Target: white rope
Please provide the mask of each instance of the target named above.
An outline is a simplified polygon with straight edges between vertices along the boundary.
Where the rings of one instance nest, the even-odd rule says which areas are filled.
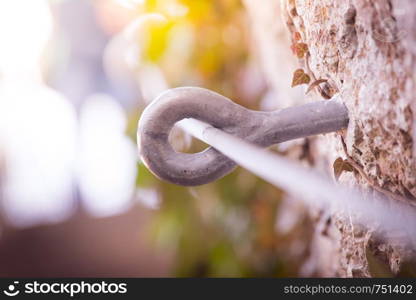
[[[212,146],[233,160],[238,164],[270,183],[285,190],[310,205],[318,205],[327,207],[332,212],[352,213],[356,222],[372,227],[376,226],[383,230],[394,231],[405,234],[414,239],[416,235],[416,211],[413,207],[386,198],[371,196],[364,197],[363,193],[336,184],[320,175],[316,171],[305,168],[269,150],[262,149],[203,122],[192,119],[185,119],[177,124],[183,129],[195,137]]]
[[[379,225],[382,230],[397,230],[408,234],[411,238],[416,239],[416,213],[414,208],[388,199],[368,196],[366,197],[357,191],[335,184],[330,180],[324,178],[312,170],[308,170],[289,160],[267,150],[261,149],[209,125],[193,119],[187,119],[177,123],[180,127],[192,135],[217,149],[243,167],[272,184],[281,188],[303,200],[310,205],[323,205],[327,207],[333,212],[343,211],[347,213],[352,213],[356,221],[370,226]],[[148,80],[148,76],[139,76],[142,89],[146,90],[147,100],[154,99],[159,93],[169,88],[162,74]],[[132,35],[140,35],[146,23],[151,21],[163,22],[163,17],[151,15],[142,17],[136,22],[131,24],[125,33],[125,38],[133,42]]]

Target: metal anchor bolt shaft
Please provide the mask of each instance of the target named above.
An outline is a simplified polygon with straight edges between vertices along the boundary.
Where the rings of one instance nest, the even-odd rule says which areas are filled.
[[[187,118],[197,119],[256,145],[263,147],[298,138],[335,131],[348,127],[348,112],[346,107],[341,103],[335,100],[313,102],[303,105],[270,112],[253,111],[245,108],[235,103],[223,96],[205,89],[193,87],[184,87],[169,90],[163,93],[145,109],[139,122],[138,131],[138,140],[139,152],[142,160],[153,173],[160,178],[176,184],[191,186],[205,184],[223,177],[234,169],[236,163],[212,147],[198,153],[190,154],[176,152],[169,143],[168,139],[170,131],[177,122]]]

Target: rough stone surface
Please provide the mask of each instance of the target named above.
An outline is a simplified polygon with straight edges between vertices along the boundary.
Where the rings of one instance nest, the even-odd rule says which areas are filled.
[[[258,42],[259,51],[266,74],[273,89],[277,90],[279,95],[287,95],[284,106],[300,102],[298,91],[288,91],[291,74],[300,66],[311,76],[312,80],[323,79],[328,80],[306,96],[303,101],[311,101],[339,93],[350,112],[350,124],[348,130],[339,134],[331,134],[315,139],[313,150],[317,167],[331,172],[332,162],[338,157],[346,157],[341,144],[341,135],[345,139],[349,155],[363,169],[364,177],[357,172],[343,174],[340,179],[342,183],[372,190],[376,189],[404,197],[411,201],[416,201],[416,166],[415,161],[416,147],[412,146],[416,135],[414,113],[416,109],[416,76],[414,72],[416,65],[416,2],[411,0],[361,0],[343,1],[321,0],[268,0],[260,5],[254,0],[244,0],[253,25],[253,33]],[[332,226],[338,230],[333,236],[332,248],[325,251],[337,257],[338,265],[330,275],[361,277],[371,276],[368,257],[372,255],[387,265],[393,273],[399,272],[402,262],[414,254],[394,233],[389,233],[387,241],[376,238],[373,232],[375,228],[361,228],[354,226],[347,216],[333,216]],[[295,32],[308,47],[310,53],[294,64],[290,48]]]

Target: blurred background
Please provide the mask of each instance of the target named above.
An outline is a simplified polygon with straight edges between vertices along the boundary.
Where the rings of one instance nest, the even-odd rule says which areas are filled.
[[[0,276],[125,276],[196,276],[201,277],[314,276],[314,258],[310,251],[313,232],[311,218],[299,203],[291,201],[284,192],[264,182],[241,168],[217,182],[194,188],[181,187],[162,182],[153,176],[139,161],[136,148],[136,130],[141,111],[160,92],[171,87],[190,85],[212,89],[251,109],[274,109],[278,104],[262,76],[244,5],[238,0],[0,0]],[[199,151],[207,146],[178,130],[172,133],[171,140],[177,150],[187,152]],[[303,157],[308,144],[304,143],[298,147],[281,147],[279,151],[293,157]]]

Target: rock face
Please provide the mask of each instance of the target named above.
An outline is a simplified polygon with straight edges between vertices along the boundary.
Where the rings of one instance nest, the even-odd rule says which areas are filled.
[[[317,166],[331,172],[331,164],[337,157],[348,158],[354,162],[355,172],[341,175],[340,182],[389,196],[394,201],[416,202],[416,147],[412,146],[416,136],[416,122],[414,116],[416,109],[416,29],[416,2],[411,0],[360,0],[344,1],[322,0],[264,0],[260,6],[256,0],[245,0],[264,70],[270,85],[284,101],[281,107],[328,97],[338,94],[350,111],[350,124],[347,131],[316,138],[312,150]],[[392,273],[399,272],[404,262],[414,255],[399,238],[377,239],[373,233],[373,228],[356,228],[343,216],[333,216],[332,228],[334,232],[332,247],[325,246],[333,261],[339,264],[331,270],[323,270],[320,274],[332,276],[371,276],[371,261],[375,259],[383,262]],[[293,71],[301,67],[314,80],[325,79],[306,97],[296,89],[290,89],[290,82]],[[302,58],[298,58],[291,52],[291,45],[298,42],[307,44],[308,53]],[[347,152],[342,147],[341,136],[345,141]]]

